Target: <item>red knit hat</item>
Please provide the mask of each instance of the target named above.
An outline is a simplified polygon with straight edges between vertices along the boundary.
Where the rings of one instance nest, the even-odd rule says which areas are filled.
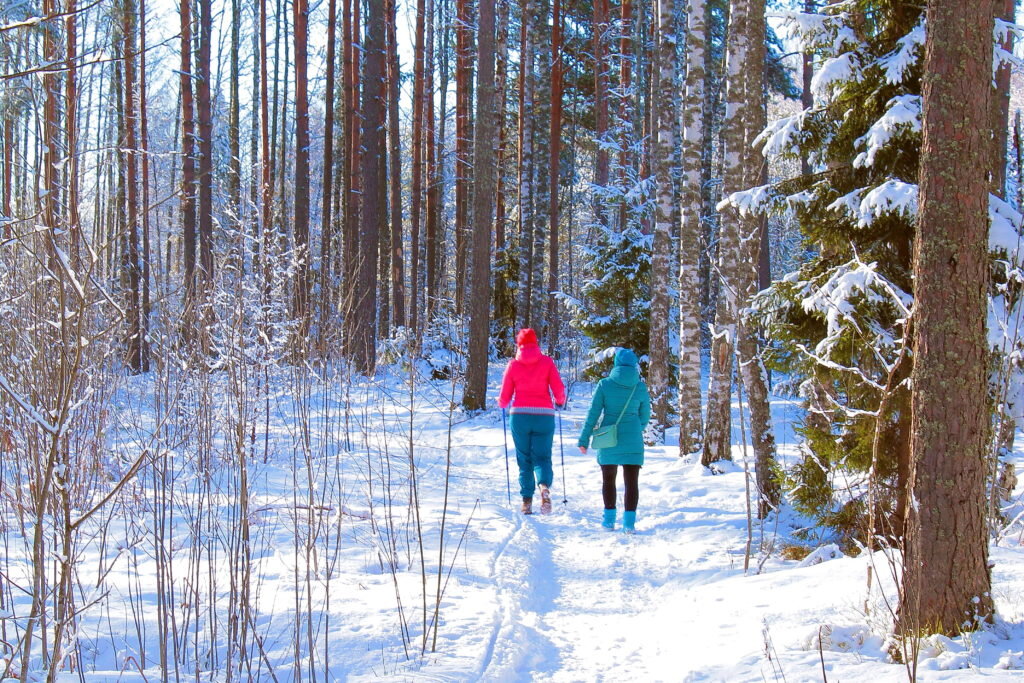
[[[516,342],[518,346],[523,346],[531,344],[538,344],[537,336],[534,330],[530,328],[523,328],[518,334],[516,338]]]

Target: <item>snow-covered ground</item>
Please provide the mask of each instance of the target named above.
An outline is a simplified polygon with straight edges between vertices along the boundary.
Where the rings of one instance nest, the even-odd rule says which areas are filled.
[[[410,498],[408,388],[397,371],[377,383],[352,386],[349,398],[351,451],[341,449],[343,391],[329,383],[314,386],[302,413],[291,389],[273,398],[269,458],[250,462],[252,542],[252,634],[248,664],[230,680],[643,681],[907,681],[907,669],[888,660],[884,640],[893,602],[892,564],[883,553],[852,559],[827,544],[803,561],[781,559],[781,549],[802,522],[789,510],[752,529],[750,567],[744,571],[748,534],[742,448],[734,448],[735,463],[714,475],[678,457],[672,433],[667,446],[649,449],[642,476],[636,535],[601,530],[600,474],[593,457],[581,455],[575,445],[592,387],[576,382],[555,441],[554,513],[524,517],[517,512],[514,453],[508,436],[513,504],[508,503],[503,420],[496,407],[472,418],[448,409],[452,386],[444,382],[418,386],[413,426],[423,557]],[[81,638],[86,682],[161,680],[156,652],[157,575],[146,532],[135,530],[133,545],[128,524],[113,523],[108,540],[84,544],[80,564],[83,592],[104,573],[107,593],[81,615]],[[1019,522],[992,547],[994,590],[999,616],[994,626],[962,640],[934,639],[923,645],[917,680],[1024,680],[1024,527]],[[189,505],[183,497],[174,510],[173,538],[166,542],[180,589],[179,618],[198,613],[193,623],[179,624],[181,644],[205,664],[167,673],[170,680],[227,680],[226,616],[231,606],[228,554],[231,515],[209,533],[223,537],[198,554],[189,552]],[[794,405],[780,398],[773,403],[781,454],[795,458]],[[201,577],[213,590],[217,617],[186,605],[189,576]],[[293,444],[302,422],[310,426],[312,462],[295,465]],[[311,555],[295,530],[315,517],[320,523]],[[121,409],[145,416],[145,400],[124,397]],[[10,568],[24,567],[17,541],[8,539]],[[323,502],[314,516],[303,502],[312,489]],[[205,504],[230,509],[230,496],[212,497]],[[494,366],[491,373],[493,399],[502,367]],[[66,672],[59,679],[78,682],[80,673]],[[868,569],[873,562],[875,582],[868,591]],[[144,510],[147,496],[143,487],[136,502]]]

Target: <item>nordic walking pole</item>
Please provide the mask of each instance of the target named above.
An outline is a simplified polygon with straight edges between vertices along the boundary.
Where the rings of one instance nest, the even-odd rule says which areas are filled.
[[[509,468],[509,459],[507,441],[507,432],[505,410],[501,410],[502,415],[504,444],[505,452],[506,474],[508,501],[509,506],[511,507],[510,479]]]
[[[565,480],[564,451],[564,445],[562,441],[562,423],[561,412],[564,411],[564,403],[562,409],[557,411],[558,416],[559,436],[559,440],[561,456],[561,464],[563,484],[563,505],[567,504],[567,500]]]

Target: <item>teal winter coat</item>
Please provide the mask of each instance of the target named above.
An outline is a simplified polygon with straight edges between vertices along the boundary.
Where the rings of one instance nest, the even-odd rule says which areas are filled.
[[[621,349],[616,352],[613,368],[609,375],[598,383],[578,443],[580,447],[589,448],[592,433],[600,417],[602,426],[616,423],[621,411],[622,417],[618,424],[618,442],[616,447],[598,450],[598,462],[602,465],[644,465],[644,449],[643,434],[650,417],[650,400],[646,385],[641,381],[635,353],[628,349]]]

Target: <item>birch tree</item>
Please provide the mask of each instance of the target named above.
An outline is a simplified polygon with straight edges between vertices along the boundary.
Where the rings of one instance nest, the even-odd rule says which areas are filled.
[[[680,342],[678,406],[680,428],[679,453],[681,457],[697,452],[702,448],[703,434],[701,410],[700,287],[699,266],[701,237],[702,179],[702,147],[703,143],[706,23],[706,0],[689,0],[687,7],[688,32],[686,46],[687,64],[686,87],[682,110],[682,156],[683,172],[679,250],[679,336]]]
[[[654,67],[658,72],[658,88],[653,94],[656,119],[656,140],[653,145],[654,170],[657,187],[652,263],[652,297],[650,310],[649,377],[653,423],[650,428],[657,442],[662,442],[667,425],[672,397],[669,385],[669,326],[671,290],[676,278],[672,256],[673,252],[672,221],[675,215],[675,198],[672,175],[672,168],[676,115],[673,98],[676,43],[674,32],[674,0],[658,0],[656,19],[656,50]]]
[[[721,210],[721,229],[719,241],[718,273],[720,280],[717,311],[712,332],[711,371],[707,406],[706,439],[702,460],[704,467],[721,460],[731,460],[731,409],[733,358],[736,339],[736,317],[738,309],[739,283],[737,279],[742,220],[736,207],[727,203]],[[725,195],[745,188],[744,146],[745,142],[745,109],[747,98],[744,68],[748,60],[750,32],[749,28],[751,0],[733,0],[730,5],[727,57],[727,101],[723,132],[725,150],[723,168],[723,191]]]

